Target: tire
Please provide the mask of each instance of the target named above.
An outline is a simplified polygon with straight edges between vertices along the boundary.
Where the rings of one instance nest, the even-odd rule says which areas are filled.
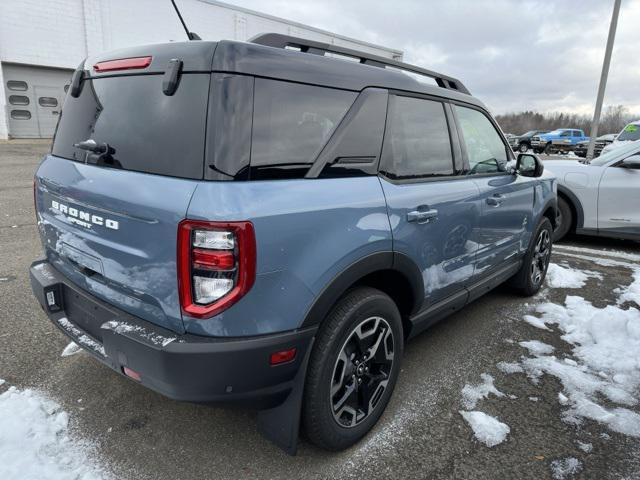
[[[539,223],[535,231],[527,253],[524,257],[522,267],[512,278],[509,283],[523,296],[533,296],[539,291],[544,282],[551,256],[553,240],[553,230],[552,225],[548,218],[544,217]],[[544,244],[544,248],[540,247]]]
[[[558,197],[558,207],[556,220],[557,226],[556,231],[555,229],[553,239],[555,243],[560,240],[568,234],[573,224],[573,213],[567,201],[562,198],[563,197]]]
[[[552,145],[550,142],[546,144],[544,148],[544,154],[549,155],[553,154],[552,153]]]
[[[518,151],[521,153],[525,153],[528,151],[529,147],[526,143],[520,143],[519,148],[518,146]]]
[[[319,447],[333,451],[345,449],[360,440],[375,425],[387,406],[399,374],[404,344],[401,316],[396,305],[388,295],[376,289],[368,287],[360,287],[347,292],[337,303],[324,321],[318,333],[310,358],[305,385],[302,414],[302,424],[308,438]],[[377,343],[378,347],[369,359],[364,356]]]

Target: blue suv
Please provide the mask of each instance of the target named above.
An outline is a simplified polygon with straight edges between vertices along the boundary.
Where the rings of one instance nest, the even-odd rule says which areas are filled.
[[[383,414],[398,378],[405,341],[507,280],[519,291],[530,296],[540,289],[549,262],[556,211],[556,183],[534,155],[521,154],[517,159],[487,109],[456,79],[435,72],[340,47],[268,33],[248,43],[195,41],[138,47],[87,58],[74,73],[50,152],[35,172],[34,197],[44,256],[30,267],[32,290],[52,323],[101,362],[134,381],[173,399],[196,402],[235,402],[257,409],[260,430],[283,449],[295,453],[300,426],[318,446],[333,450],[347,448],[366,434]]]

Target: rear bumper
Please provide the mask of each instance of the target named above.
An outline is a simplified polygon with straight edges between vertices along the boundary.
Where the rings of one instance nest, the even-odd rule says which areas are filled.
[[[304,359],[317,328],[312,328],[259,337],[233,338],[207,337],[188,334],[180,335],[133,316],[99,300],[71,283],[46,261],[42,260],[31,264],[30,275],[32,290],[49,318],[61,331],[103,363],[122,374],[124,366],[140,374],[141,384],[172,399],[197,402],[231,402],[259,408],[270,408],[284,401],[292,389],[296,375]],[[292,362],[275,366],[268,364],[272,352],[297,348],[296,356]],[[54,306],[48,306],[47,295],[55,300]]]

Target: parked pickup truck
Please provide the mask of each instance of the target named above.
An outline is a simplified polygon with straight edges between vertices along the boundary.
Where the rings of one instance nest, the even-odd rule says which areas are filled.
[[[536,153],[544,153],[549,154],[557,152],[565,152],[572,151],[579,142],[589,140],[589,137],[585,136],[583,130],[571,129],[557,129],[545,134],[534,136],[531,141],[531,146]]]

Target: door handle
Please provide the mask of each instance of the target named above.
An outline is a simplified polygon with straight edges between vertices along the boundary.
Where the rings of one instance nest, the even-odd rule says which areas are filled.
[[[491,206],[497,207],[501,206],[506,197],[504,195],[500,194],[495,194],[486,198],[486,203]]]
[[[415,210],[407,213],[407,221],[413,223],[423,224],[430,223],[436,220],[439,212],[435,209],[429,209],[427,210]]]

